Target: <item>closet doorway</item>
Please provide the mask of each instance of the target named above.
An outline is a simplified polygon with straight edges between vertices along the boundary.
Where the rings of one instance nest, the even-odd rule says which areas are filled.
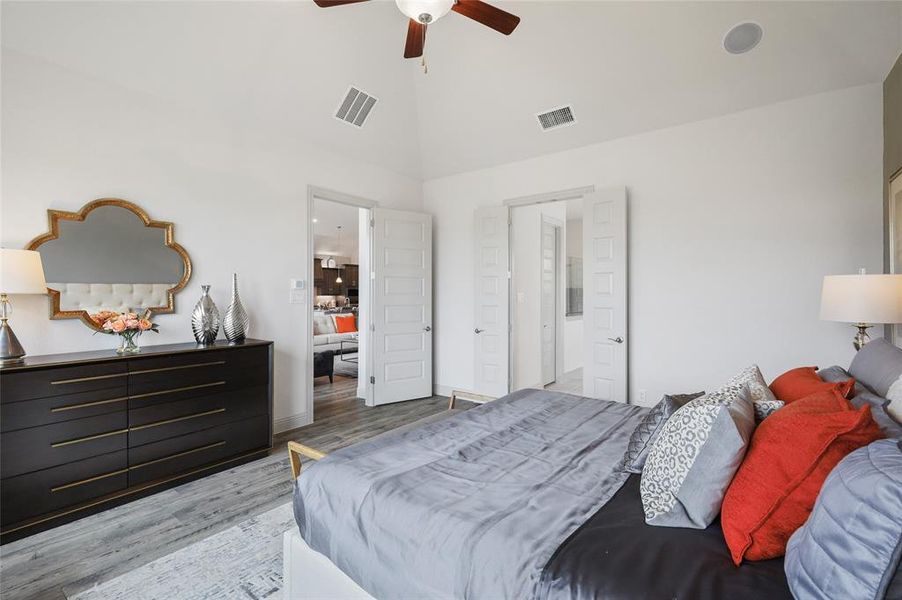
[[[475,216],[476,242],[474,349],[474,392],[497,397],[522,388],[543,388],[622,402],[628,402],[628,357],[627,198],[625,188],[596,189],[587,187],[508,200],[501,206],[478,209]]]

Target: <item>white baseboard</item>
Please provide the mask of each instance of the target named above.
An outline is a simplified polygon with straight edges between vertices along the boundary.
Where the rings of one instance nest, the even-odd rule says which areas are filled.
[[[446,397],[450,397],[453,390],[458,388],[436,384],[433,387],[433,395],[438,396]]]
[[[311,424],[313,420],[307,412],[274,420],[273,425],[274,434],[278,434],[305,426]]]

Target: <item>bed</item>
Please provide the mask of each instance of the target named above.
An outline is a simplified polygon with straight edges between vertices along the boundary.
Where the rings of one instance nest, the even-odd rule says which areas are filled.
[[[639,477],[618,468],[631,433],[647,409],[542,390],[525,390],[416,429],[391,434],[338,451],[305,469],[295,484],[294,506],[298,529],[285,534],[284,579],[286,598],[724,598],[791,598],[780,559],[733,566],[717,521],[704,531],[646,526],[638,491]]]

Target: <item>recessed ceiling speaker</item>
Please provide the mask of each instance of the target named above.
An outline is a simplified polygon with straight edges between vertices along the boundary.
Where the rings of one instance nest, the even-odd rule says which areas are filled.
[[[763,30],[761,26],[756,23],[750,22],[744,22],[736,25],[728,31],[723,40],[723,46],[726,51],[731,54],[742,54],[748,52],[757,46],[763,37]]]

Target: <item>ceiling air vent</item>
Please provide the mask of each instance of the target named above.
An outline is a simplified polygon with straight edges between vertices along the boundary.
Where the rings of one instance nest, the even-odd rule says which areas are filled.
[[[334,117],[340,120],[358,127],[362,127],[377,100],[376,98],[352,86],[350,86]]]
[[[573,124],[575,120],[570,106],[565,106],[537,114],[541,128],[545,131]]]

